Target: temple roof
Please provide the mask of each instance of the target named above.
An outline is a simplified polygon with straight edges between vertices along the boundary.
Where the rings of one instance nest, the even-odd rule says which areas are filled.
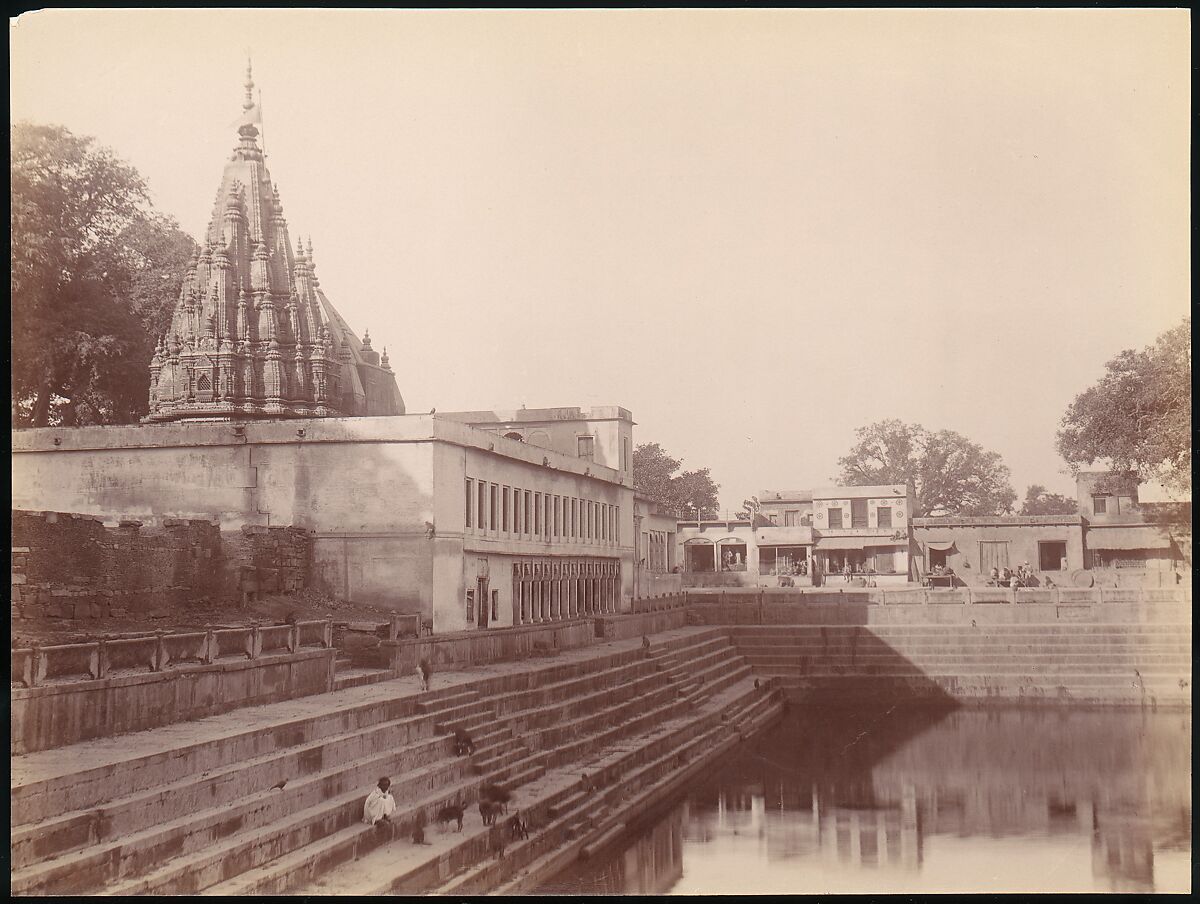
[[[357,336],[322,291],[312,262],[312,240],[293,246],[278,189],[272,181],[257,140],[260,110],[253,100],[253,82],[248,65],[243,114],[238,124],[238,143],[225,165],[209,224],[185,276],[169,332],[159,344],[152,362],[151,420],[222,416],[331,416],[404,414],[404,405],[388,362]]]

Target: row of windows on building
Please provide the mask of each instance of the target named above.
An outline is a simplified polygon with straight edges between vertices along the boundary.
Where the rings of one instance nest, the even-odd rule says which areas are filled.
[[[538,561],[514,562],[512,580],[512,624],[517,625],[534,624],[615,612],[619,609],[621,581],[620,563],[614,560],[572,560],[564,562]],[[499,590],[487,591],[486,582],[481,580],[479,588],[466,590],[466,620],[473,625],[477,617],[477,605],[488,607],[488,611],[478,611],[479,622],[499,621]],[[485,595],[477,599],[477,592]]]
[[[1114,496],[1105,494],[1105,495],[1092,495],[1093,513],[1097,515],[1131,513],[1137,510],[1136,502],[1132,496]]]
[[[850,528],[855,529],[869,527],[868,511],[865,499],[860,507],[857,500],[852,501]],[[843,508],[837,507],[827,508],[828,529],[841,529],[846,527]],[[891,528],[893,524],[891,506],[877,506],[877,528]]]
[[[868,508],[865,500],[859,505],[857,500],[853,500],[851,508],[849,528],[869,528]],[[782,512],[784,527],[812,526],[813,518],[811,513],[799,510],[786,510]],[[827,508],[828,528],[835,529],[842,529],[846,527],[845,518],[845,509],[840,507]],[[889,528],[893,527],[892,508],[888,506],[880,506],[876,508],[878,528]],[[779,525],[779,513],[768,513],[767,518],[774,524]]]
[[[620,545],[620,506],[574,497],[539,492],[466,477],[465,488],[465,526],[468,531],[544,540],[549,542],[564,541],[586,542]]]

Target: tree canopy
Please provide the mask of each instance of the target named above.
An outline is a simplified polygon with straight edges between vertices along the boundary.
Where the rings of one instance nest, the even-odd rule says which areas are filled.
[[[909,484],[913,486],[917,499],[915,515],[996,515],[1010,513],[1017,496],[1010,484],[1010,472],[998,453],[988,451],[960,434],[950,430],[930,431],[917,424],[906,424],[898,420],[885,420],[857,429],[855,446],[837,462],[842,471],[837,479],[842,485],[855,486]]]
[[[633,454],[633,471],[635,490],[657,501],[667,513],[678,518],[695,516],[698,511],[701,519],[716,517],[718,510],[718,485],[712,481],[708,468],[688,470],[677,473],[682,466],[682,460],[673,458],[657,443],[646,443],[637,445]]]
[[[1025,499],[1019,514],[1024,515],[1045,515],[1078,514],[1078,501],[1074,498],[1047,492],[1045,487],[1041,485],[1030,485],[1027,489]]]
[[[1057,449],[1075,474],[1084,466],[1103,460],[1116,479],[1154,479],[1171,488],[1191,491],[1191,403],[1190,318],[1180,324],[1159,336],[1154,344],[1141,350],[1126,349],[1108,362],[1102,379],[1076,397],[1065,412],[1057,438]]]
[[[75,135],[65,128],[21,122],[11,127],[11,342],[13,422],[43,426],[50,423],[129,423],[147,411],[148,369],[155,338],[165,330],[194,244],[171,219],[152,212],[147,186],[135,169],[89,137]]]

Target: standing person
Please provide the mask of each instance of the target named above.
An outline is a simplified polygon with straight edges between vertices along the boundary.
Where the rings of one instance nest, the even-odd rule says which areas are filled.
[[[1000,572],[998,568],[994,566],[991,570],[990,575],[990,583],[994,586],[998,585],[1000,580]]]
[[[432,673],[432,666],[426,658],[422,658],[417,665],[417,671],[421,681],[423,691],[428,691],[430,687],[430,681]]]
[[[851,566],[849,561],[847,558],[842,570],[845,583],[850,583],[852,572]]]
[[[363,822],[376,827],[377,831],[391,835],[394,830],[390,818],[395,811],[396,805],[394,798],[390,792],[390,779],[386,777],[381,777],[364,802],[363,815]]]

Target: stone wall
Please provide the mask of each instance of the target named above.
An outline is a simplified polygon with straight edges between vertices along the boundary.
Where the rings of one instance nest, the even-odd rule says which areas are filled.
[[[165,519],[153,524],[130,520],[108,527],[99,516],[49,512],[12,511],[12,586],[11,615],[13,619],[50,618],[94,619],[162,617],[185,608],[241,603],[244,593],[294,591],[310,585],[311,540],[307,532],[296,528],[245,526],[239,531],[222,533],[217,524],[205,520]]]
[[[97,680],[10,689],[10,753],[14,756],[127,732],[143,730],[182,721],[198,719],[246,707],[331,691],[336,650],[329,648],[278,654],[250,660],[183,665],[170,671],[112,677]]]

